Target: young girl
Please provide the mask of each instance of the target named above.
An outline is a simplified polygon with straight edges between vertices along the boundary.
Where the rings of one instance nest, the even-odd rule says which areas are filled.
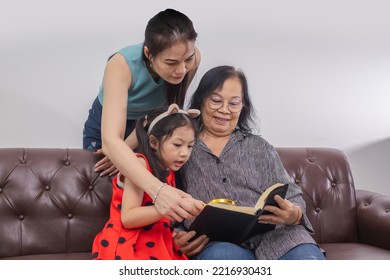
[[[147,169],[163,183],[155,195],[151,197],[131,181],[126,179],[120,174],[116,175],[113,179],[113,193],[110,212],[110,218],[103,229],[95,238],[92,250],[92,259],[136,259],[140,260],[175,259],[187,259],[174,242],[172,236],[173,230],[170,224],[170,220],[162,216],[156,209],[154,204],[163,188],[175,187],[175,178],[173,172],[179,170],[188,159],[191,153],[195,138],[196,128],[191,118],[199,115],[199,110],[184,111],[179,109],[178,105],[173,104],[166,108],[156,109],[143,118],[137,121],[136,130],[139,147],[137,156],[142,165]]]

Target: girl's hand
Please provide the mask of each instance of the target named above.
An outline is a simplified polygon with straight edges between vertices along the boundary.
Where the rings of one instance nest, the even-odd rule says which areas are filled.
[[[261,215],[258,220],[260,223],[271,224],[277,224],[294,225],[299,224],[302,218],[302,212],[299,206],[295,205],[288,200],[282,198],[276,194],[275,199],[279,206],[280,207],[270,206],[265,206],[264,209],[274,214]]]
[[[176,232],[173,237],[176,244],[179,248],[185,255],[189,257],[197,254],[201,252],[205,246],[209,241],[209,239],[206,235],[202,235],[195,239],[191,241],[190,241],[195,235],[195,231],[193,231],[187,232],[183,231],[181,232]]]
[[[116,174],[119,172],[116,168],[108,158],[107,156],[104,156],[103,159],[102,159],[95,164],[95,172],[101,172],[100,175],[100,176],[104,176],[108,175],[111,176]],[[102,149],[98,149],[98,150],[94,152],[94,154],[103,155]]]

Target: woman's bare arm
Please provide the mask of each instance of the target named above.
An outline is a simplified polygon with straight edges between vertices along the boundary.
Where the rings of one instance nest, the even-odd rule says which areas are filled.
[[[125,60],[122,55],[116,54],[108,62],[105,70],[104,91],[102,122],[102,148],[103,152],[112,162],[117,169],[127,178],[146,192],[153,198],[162,182],[156,178],[151,174],[142,166],[132,150],[124,140],[124,133],[126,124],[127,108],[128,89],[131,83],[131,72]],[[177,189],[164,187],[159,194],[155,204],[157,210],[161,214],[173,220],[180,221],[184,219],[190,219],[199,212],[202,207],[202,203],[193,199],[187,194]]]

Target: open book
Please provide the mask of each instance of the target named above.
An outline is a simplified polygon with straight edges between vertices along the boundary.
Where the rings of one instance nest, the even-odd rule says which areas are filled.
[[[264,206],[269,205],[278,206],[278,205],[273,196],[278,195],[284,198],[287,192],[288,184],[282,184],[278,183],[271,186],[260,196],[255,206],[254,207],[238,206],[228,203],[214,202],[220,200],[218,199],[212,201],[205,205],[205,206],[201,212],[195,219],[189,227],[188,231],[193,230],[197,232],[195,237],[205,234],[210,238],[210,241],[224,241],[239,244],[251,237],[274,229],[276,225],[264,224],[258,223],[258,217],[263,214],[269,214],[269,212],[264,210]],[[220,199],[223,202],[229,200]]]

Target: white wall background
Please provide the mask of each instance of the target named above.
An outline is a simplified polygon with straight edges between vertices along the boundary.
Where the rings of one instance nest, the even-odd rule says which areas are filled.
[[[223,64],[230,64],[243,69],[248,78],[251,92],[258,115],[261,134],[275,146],[313,146],[334,147],[344,150],[350,161],[357,188],[365,188],[390,195],[390,2],[375,0],[360,1],[348,0],[309,0],[239,1],[221,0],[173,1],[77,0],[57,1],[49,0],[0,1],[0,147],[82,147],[82,128],[90,106],[97,94],[107,57],[120,48],[143,40],[143,34],[147,21],[160,10],[171,7],[186,13],[193,21],[199,34],[198,43],[203,58],[199,73],[190,89],[192,93],[202,76],[209,68]]]

